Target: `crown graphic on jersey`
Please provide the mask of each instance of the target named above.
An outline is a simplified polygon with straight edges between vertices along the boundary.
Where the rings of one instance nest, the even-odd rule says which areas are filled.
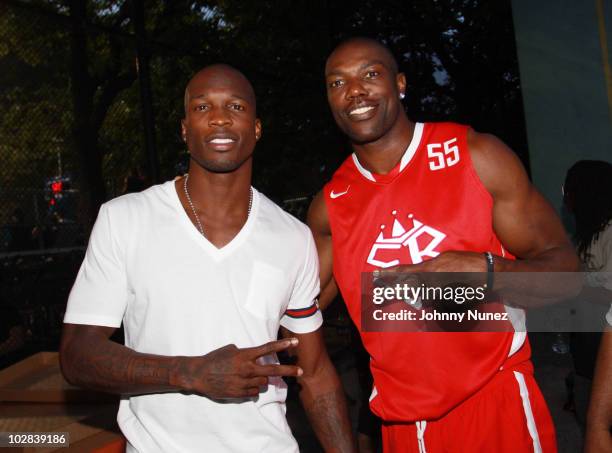
[[[411,263],[416,264],[422,262],[425,256],[432,258],[438,256],[439,252],[435,249],[445,238],[446,234],[435,229],[427,225],[416,219],[412,213],[407,215],[407,221],[413,225],[402,224],[398,218],[398,211],[394,210],[390,213],[393,217],[393,221],[390,235],[385,235],[386,225],[382,224],[380,227],[381,230],[373,244],[367,259],[368,263],[378,267],[385,268],[397,265],[403,261],[399,257],[389,260],[385,260],[379,257],[379,252],[386,250],[387,252],[396,250],[400,254],[404,247],[408,249]]]
[[[397,210],[393,210],[392,213],[393,219],[391,235],[386,238],[384,233],[387,228],[384,224],[380,226],[381,231],[376,240],[376,242],[389,243],[402,243],[414,232],[423,225],[423,224],[414,218],[413,214],[408,214],[407,217],[412,224],[411,228],[407,230],[405,226],[401,223],[397,217]]]

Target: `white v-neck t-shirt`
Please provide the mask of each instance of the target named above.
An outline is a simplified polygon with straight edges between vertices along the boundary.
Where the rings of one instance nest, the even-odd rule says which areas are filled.
[[[172,180],[139,193],[126,195],[112,200],[102,206],[90,238],[87,252],[70,295],[64,321],[68,323],[119,327],[123,321],[126,346],[139,352],[171,356],[199,356],[229,344],[242,348],[257,346],[276,339],[280,324],[296,334],[314,331],[322,325],[322,316],[316,304],[319,288],[317,255],[313,239],[308,228],[254,189],[251,213],[242,229],[229,244],[219,249],[202,236],[192,223],[181,205]],[[285,418],[286,385],[281,378],[271,378],[267,390],[253,399],[214,401],[204,396],[169,393],[124,397],[119,405],[118,422],[128,441],[128,452],[293,452],[299,450]],[[276,356],[266,356],[268,362],[277,362]]]

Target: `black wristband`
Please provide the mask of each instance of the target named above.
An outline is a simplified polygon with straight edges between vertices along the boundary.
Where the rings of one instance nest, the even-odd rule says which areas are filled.
[[[487,250],[484,254],[487,264],[487,276],[486,287],[487,291],[492,291],[494,282],[494,261],[493,254]]]

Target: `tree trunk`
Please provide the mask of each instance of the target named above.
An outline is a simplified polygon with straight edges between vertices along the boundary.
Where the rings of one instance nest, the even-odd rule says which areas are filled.
[[[94,87],[88,69],[87,36],[85,31],[86,11],[86,2],[82,0],[70,0],[71,40],[71,90],[73,105],[73,142],[77,152],[80,166],[79,179],[77,184],[81,192],[82,219],[86,225],[91,225],[95,219],[99,207],[105,200],[105,189],[102,174],[102,158],[98,144],[97,132],[92,124]]]

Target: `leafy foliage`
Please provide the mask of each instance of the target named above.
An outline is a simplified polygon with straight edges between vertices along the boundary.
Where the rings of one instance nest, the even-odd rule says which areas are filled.
[[[471,124],[478,130],[495,133],[510,144],[526,162],[527,154],[518,69],[509,1],[457,0],[406,1],[271,1],[244,2],[235,0],[173,1],[149,0],[144,11],[146,35],[140,50],[149,56],[158,157],[163,180],[174,176],[187,156],[178,131],[183,113],[183,89],[191,75],[204,65],[221,61],[236,65],[253,82],[258,98],[258,113],[263,123],[263,136],[255,151],[255,185],[276,200],[315,193],[349,152],[348,145],[336,129],[327,106],[323,77],[324,60],[335,44],[348,36],[367,35],[384,41],[396,55],[401,69],[407,76],[409,87],[405,104],[413,120],[453,120]],[[80,177],[82,190],[103,192],[91,198],[92,212],[103,197],[119,193],[123,178],[136,166],[147,168],[136,63],[138,37],[134,25],[134,0],[113,1],[107,0],[13,0],[0,6],[0,66],[0,106],[4,111],[0,129],[0,149],[6,170],[0,172],[0,185],[39,187],[45,178],[57,172],[57,156],[61,157],[64,169]]]

